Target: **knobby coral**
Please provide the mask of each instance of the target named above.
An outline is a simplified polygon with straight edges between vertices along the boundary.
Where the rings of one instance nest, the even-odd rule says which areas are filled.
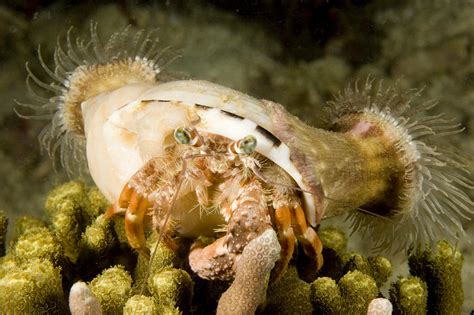
[[[426,282],[428,289],[428,313],[447,314],[460,313],[464,298],[464,294],[462,284],[461,271],[463,263],[463,257],[460,252],[444,240],[437,243],[435,250],[429,249],[417,249],[412,251],[409,260],[410,272],[414,275],[419,277]]]
[[[171,315],[194,312],[205,312],[209,310],[209,299],[220,300],[217,310],[218,314],[308,314],[312,312],[323,314],[364,314],[392,308],[398,314],[424,314],[428,311],[443,314],[459,311],[463,300],[461,281],[462,254],[446,242],[441,242],[433,249],[413,249],[408,252],[411,276],[400,278],[390,286],[389,302],[381,299],[380,288],[385,285],[392,272],[391,262],[383,256],[366,257],[358,253],[347,252],[347,238],[342,231],[334,228],[323,228],[318,231],[324,244],[325,265],[318,273],[308,272],[302,255],[295,255],[286,274],[274,283],[268,283],[270,272],[279,256],[280,247],[275,232],[270,229],[249,243],[237,265],[235,280],[230,287],[224,283],[215,283],[216,292],[203,300],[202,294],[204,280],[199,279],[189,272],[184,253],[172,250],[162,243],[158,244],[151,266],[147,260],[134,254],[127,245],[121,222],[106,222],[101,214],[108,204],[98,191],[79,182],[71,182],[52,190],[45,203],[49,216],[49,222],[27,217],[19,218],[14,227],[14,236],[6,255],[0,258],[0,313],[25,313],[44,312],[55,314],[67,312],[68,296],[70,311],[74,314],[167,314]],[[7,219],[0,215],[1,230],[0,241],[5,234]],[[148,238],[149,247],[154,249],[157,238],[153,235]],[[186,251],[186,241],[181,243]]]

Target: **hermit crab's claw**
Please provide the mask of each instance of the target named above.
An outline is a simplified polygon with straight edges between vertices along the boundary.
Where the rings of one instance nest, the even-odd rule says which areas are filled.
[[[292,219],[291,218],[291,212],[288,206],[284,205],[275,209],[275,220],[279,242],[281,247],[280,258],[276,263],[271,273],[270,282],[273,282],[279,279],[287,268],[288,264],[292,257],[294,250],[296,240],[293,229],[291,226]]]
[[[235,275],[236,265],[245,247],[249,242],[257,237],[267,230],[272,228],[271,223],[271,219],[268,213],[268,207],[264,193],[264,189],[258,180],[252,180],[248,181],[244,181],[239,189],[237,196],[227,208],[221,210],[227,221],[227,234],[223,236],[212,243],[206,246],[198,241],[193,244],[189,257],[189,262],[191,269],[201,277],[205,279],[216,280],[231,280]]]
[[[308,225],[303,208],[298,204],[293,206],[283,205],[275,209],[275,221],[279,237],[279,240],[281,248],[280,258],[272,271],[270,282],[274,282],[280,278],[286,270],[288,264],[292,257],[296,238],[300,242],[306,255],[311,259],[315,272],[322,268],[323,262],[322,250],[323,248],[321,241],[314,229]]]
[[[298,240],[301,244],[307,256],[314,260],[316,271],[322,268],[323,262],[322,250],[323,248],[322,243],[319,237],[316,232],[312,227],[308,225],[305,216],[304,211],[300,205],[298,205],[292,209],[293,211],[292,213],[294,217],[295,221],[295,228],[296,236]]]
[[[106,217],[110,218],[116,215],[125,213],[125,229],[128,242],[132,248],[136,250],[141,254],[148,258],[150,257],[150,251],[146,246],[146,240],[144,230],[144,218],[150,206],[150,202],[145,197],[140,194],[128,184],[126,184],[121,193],[118,202],[109,208],[106,213]]]
[[[142,196],[134,191],[132,194],[129,205],[127,211],[125,215],[125,229],[128,241],[131,247],[135,249],[149,259],[150,255],[150,251],[146,246],[146,240],[144,230],[144,221],[145,215],[150,205],[147,199]]]

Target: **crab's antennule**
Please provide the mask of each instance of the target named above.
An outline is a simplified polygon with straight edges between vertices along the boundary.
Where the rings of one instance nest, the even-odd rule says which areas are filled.
[[[152,263],[156,255],[157,250],[160,243],[166,231],[169,219],[170,219],[172,210],[176,202],[182,186],[184,179],[184,174],[187,169],[187,158],[182,159],[183,163],[182,168],[180,173],[178,176],[178,181],[174,193],[170,202],[167,210],[162,224],[159,228],[157,240],[150,257],[149,261],[149,265],[146,273],[144,279],[141,290],[141,294],[144,293],[148,278],[151,272]]]
[[[152,264],[157,252],[159,244],[160,244],[163,237],[166,231],[168,222],[171,216],[171,213],[177,199],[177,197],[180,191],[183,180],[181,175],[180,177],[176,189],[169,207],[167,210],[163,223],[159,229],[158,234],[157,240],[155,244],[149,260],[149,265],[145,275],[140,294],[144,293],[146,285],[147,285],[147,281],[151,272]]]
[[[32,115],[26,115],[22,113],[22,117],[48,119],[52,121],[40,135],[41,146],[53,157],[60,151],[61,162],[69,174],[86,173],[84,143],[84,125],[81,105],[85,101],[102,93],[108,92],[129,84],[142,83],[148,83],[152,84],[158,82],[163,68],[170,58],[164,55],[168,48],[161,49],[160,45],[153,31],[147,32],[143,30],[134,31],[128,26],[110,36],[108,40],[102,41],[99,37],[97,31],[97,23],[91,22],[89,38],[72,38],[72,27],[68,30],[65,41],[66,45],[61,44],[59,38],[54,54],[54,67],[48,67],[38,47],[38,55],[39,61],[49,81],[43,81],[26,65],[28,74],[26,83],[33,105],[16,102],[20,107],[32,109],[36,112]]]

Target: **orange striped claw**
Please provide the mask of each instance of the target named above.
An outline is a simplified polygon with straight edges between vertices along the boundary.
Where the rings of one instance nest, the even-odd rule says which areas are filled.
[[[130,194],[129,204],[125,216],[125,229],[128,241],[131,247],[135,249],[140,253],[149,258],[150,256],[150,252],[146,245],[146,240],[144,230],[144,220],[146,213],[150,206],[150,204],[147,199],[135,191]]]
[[[133,189],[129,184],[126,184],[122,190],[120,195],[118,201],[108,208],[105,213],[105,218],[110,219],[116,216],[125,214],[129,204],[129,201],[134,190]]]
[[[285,272],[292,257],[294,250],[296,240],[293,229],[291,226],[292,219],[291,214],[289,207],[285,205],[275,209],[275,219],[276,227],[280,245],[281,246],[280,259],[276,262],[275,266],[272,271],[271,275],[270,282],[273,282],[279,279]]]
[[[129,245],[143,255],[148,258],[150,257],[150,251],[146,246],[146,241],[144,229],[144,223],[147,212],[151,205],[149,201],[128,184],[126,184],[122,190],[117,202],[108,208],[105,214],[106,218],[110,219],[119,215],[125,215],[125,230]]]
[[[299,205],[298,205],[292,209],[292,214],[294,219],[296,236],[299,242],[301,243],[306,255],[314,260],[316,271],[320,270],[323,264],[323,260],[322,251],[323,247],[320,239],[316,232],[312,227],[308,225],[303,208]]]

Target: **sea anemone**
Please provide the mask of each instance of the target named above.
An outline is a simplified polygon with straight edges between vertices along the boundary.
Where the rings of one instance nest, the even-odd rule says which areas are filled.
[[[158,74],[161,74],[163,67],[174,58],[168,57],[168,49],[161,47],[154,31],[134,30],[129,26],[111,35],[104,45],[99,38],[96,23],[91,22],[89,39],[83,39],[78,36],[74,42],[71,35],[73,27],[67,32],[65,48],[58,40],[54,53],[54,69],[49,68],[43,59],[39,48],[38,53],[41,66],[52,81],[48,83],[44,82],[33,73],[27,63],[26,67],[28,74],[26,84],[33,104],[17,102],[19,106],[35,110],[34,115],[25,115],[17,112],[20,117],[33,119],[46,119],[51,121],[42,131],[39,136],[41,147],[54,159],[59,150],[61,163],[69,175],[86,175],[87,171],[82,104],[89,99],[102,93],[114,90],[127,84],[146,83],[156,83]]]
[[[353,231],[361,231],[366,238],[374,241],[375,249],[391,248],[395,250],[406,248],[410,243],[423,244],[436,240],[440,234],[453,242],[466,235],[461,220],[469,220],[474,211],[474,202],[465,191],[474,189],[467,158],[458,153],[455,148],[445,142],[440,142],[438,138],[464,131],[460,125],[445,117],[444,113],[431,115],[426,112],[435,106],[437,102],[429,101],[415,105],[415,98],[420,95],[421,90],[413,90],[403,93],[398,93],[395,87],[384,87],[383,82],[374,85],[374,80],[368,79],[360,89],[357,82],[354,88],[347,88],[336,97],[334,101],[329,102],[330,129],[339,132],[352,132],[363,138],[365,134],[378,133],[385,138],[386,146],[390,148],[401,164],[400,174],[392,179],[391,186],[387,189],[383,203],[361,208],[348,212],[347,216]],[[388,166],[393,169],[398,166]]]

